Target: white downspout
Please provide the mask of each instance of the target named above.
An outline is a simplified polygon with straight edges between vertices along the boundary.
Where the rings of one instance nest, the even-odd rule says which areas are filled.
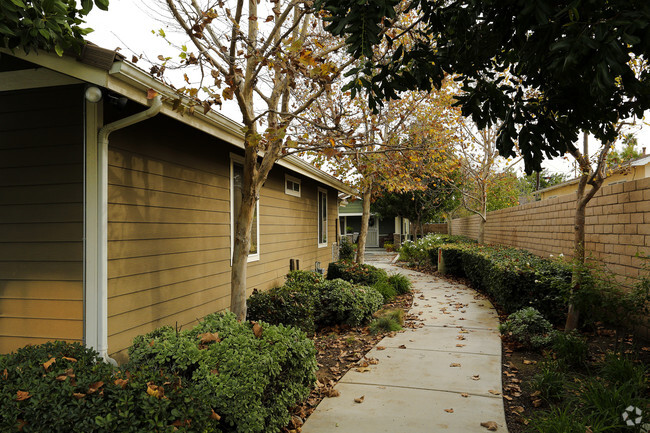
[[[93,201],[96,206],[96,232],[92,234],[97,238],[88,241],[96,244],[94,257],[87,255],[86,259],[95,260],[93,275],[87,275],[88,279],[87,284],[94,287],[96,295],[95,304],[87,306],[86,312],[94,312],[96,316],[96,325],[86,327],[86,344],[93,346],[104,360],[117,366],[116,361],[108,356],[108,322],[107,314],[108,294],[107,259],[108,253],[107,242],[108,220],[107,208],[108,184],[108,137],[113,132],[150,118],[158,114],[162,107],[162,100],[160,94],[154,98],[151,106],[144,111],[116,121],[102,127],[99,131],[97,138],[97,168],[96,197]],[[90,322],[94,318],[86,316],[86,322]]]

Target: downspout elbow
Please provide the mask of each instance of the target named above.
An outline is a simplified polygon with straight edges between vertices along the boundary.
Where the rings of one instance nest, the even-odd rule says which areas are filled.
[[[102,127],[98,133],[98,150],[101,154],[101,194],[103,198],[99,204],[99,210],[101,228],[99,241],[102,246],[101,255],[98,259],[98,266],[103,269],[100,279],[97,284],[97,296],[98,300],[97,313],[99,322],[97,339],[98,343],[97,352],[107,362],[117,366],[116,361],[108,355],[108,298],[107,275],[108,251],[107,247],[108,217],[107,201],[108,191],[108,137],[113,132],[148,119],[158,114],[162,108],[162,97],[157,94],[149,108],[143,111],[113,122]]]

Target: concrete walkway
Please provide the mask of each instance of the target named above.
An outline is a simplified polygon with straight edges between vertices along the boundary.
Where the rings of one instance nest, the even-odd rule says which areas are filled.
[[[491,304],[479,294],[464,286],[450,283],[432,276],[399,268],[389,264],[394,255],[379,254],[367,256],[369,263],[395,273],[399,272],[408,276],[414,283],[415,297],[411,314],[420,318],[418,329],[408,329],[391,338],[385,338],[365,356],[378,362],[369,366],[369,371],[349,370],[335,387],[340,393],[339,397],[324,399],[303,426],[302,433],[380,433],[402,433],[447,432],[468,433],[489,431],[480,424],[491,421],[496,423],[499,432],[507,432],[501,391],[501,344],[497,328],[499,319]],[[363,398],[361,404],[354,401]]]

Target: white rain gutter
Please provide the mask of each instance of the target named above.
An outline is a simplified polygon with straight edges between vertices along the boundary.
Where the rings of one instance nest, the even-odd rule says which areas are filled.
[[[157,115],[162,107],[162,100],[160,94],[154,98],[151,106],[144,111],[116,121],[102,127],[97,136],[96,166],[97,174],[96,180],[92,185],[88,185],[87,198],[93,201],[86,204],[95,207],[91,214],[95,221],[87,221],[87,236],[86,243],[91,247],[86,249],[86,261],[93,261],[86,266],[86,283],[89,287],[86,291],[86,305],[85,336],[87,345],[95,348],[103,359],[111,364],[118,365],[116,361],[108,356],[108,277],[107,270],[108,250],[107,243],[108,221],[107,205],[108,191],[108,139],[110,134],[115,131],[132,125]]]

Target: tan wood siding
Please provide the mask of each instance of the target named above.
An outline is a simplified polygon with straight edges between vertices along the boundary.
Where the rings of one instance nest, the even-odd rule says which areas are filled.
[[[82,112],[83,88],[75,85],[31,91],[0,92],[0,353],[8,352],[27,344],[36,344],[55,339],[82,341],[83,333],[83,120]]]
[[[230,152],[236,152],[235,148],[160,116],[113,134],[109,146],[109,216],[108,255],[109,293],[109,352],[119,361],[125,360],[125,352],[134,337],[164,325],[189,327],[206,314],[227,309],[230,301]],[[276,166],[262,189],[260,200],[260,260],[249,263],[247,284],[249,293],[255,288],[264,290],[283,283],[291,258],[300,260],[302,269],[313,269],[317,260],[326,268],[331,256],[331,245],[334,241],[337,206],[337,191],[328,188],[328,247],[317,247],[317,188],[323,185]],[[302,180],[301,198],[288,195],[283,191],[285,172]]]

